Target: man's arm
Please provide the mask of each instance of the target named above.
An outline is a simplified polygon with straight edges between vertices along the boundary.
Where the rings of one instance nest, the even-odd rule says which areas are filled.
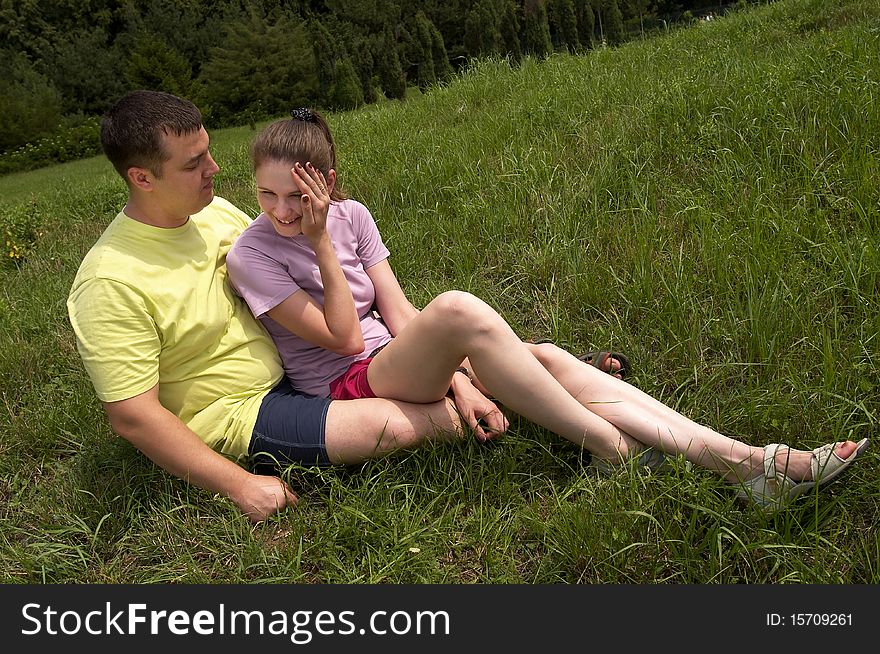
[[[276,477],[253,474],[209,447],[176,416],[163,407],[158,401],[158,384],[148,391],[128,399],[103,404],[113,430],[132,444],[155,463],[170,473],[194,485],[229,497],[251,521],[258,522],[285,508],[296,504],[297,498],[284,481]]]

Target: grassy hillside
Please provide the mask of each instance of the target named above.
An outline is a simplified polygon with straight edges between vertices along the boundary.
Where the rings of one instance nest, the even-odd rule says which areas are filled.
[[[880,0],[785,0],[624,47],[509,67],[505,62],[482,62],[447,86],[421,96],[330,116],[340,152],[340,180],[377,217],[402,285],[418,306],[450,287],[472,291],[500,310],[523,338],[550,337],[575,351],[610,347],[625,351],[636,365],[635,384],[699,421],[757,445],[780,441],[809,449],[836,438],[876,437],[880,418],[880,37]],[[299,508],[253,529],[231,503],[171,478],[111,433],[77,355],[64,304],[77,264],[125,199],[124,187],[101,158],[0,178],[0,208],[9,243],[20,247],[0,265],[0,577],[7,582],[301,582],[880,583],[880,442],[839,484],[771,519],[736,503],[730,489],[713,475],[678,465],[671,471],[598,476],[573,447],[526,422],[515,422],[504,439],[486,448],[471,441],[440,446],[345,470],[290,469],[290,481],[302,498]],[[246,156],[249,128],[212,133],[219,193],[252,213],[257,209]]]

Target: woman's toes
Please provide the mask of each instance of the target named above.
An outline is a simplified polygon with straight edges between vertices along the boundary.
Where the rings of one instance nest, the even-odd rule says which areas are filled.
[[[857,443],[850,440],[848,440],[838,444],[835,449],[835,454],[842,459],[846,459],[854,453],[857,448]]]

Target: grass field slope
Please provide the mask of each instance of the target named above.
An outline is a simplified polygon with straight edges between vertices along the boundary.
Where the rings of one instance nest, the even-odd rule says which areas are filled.
[[[628,353],[636,368],[632,382],[700,422],[758,445],[779,442],[809,449],[834,439],[880,437],[880,0],[782,0],[617,48],[522,62],[480,61],[447,85],[418,96],[328,116],[338,140],[340,182],[374,212],[402,284],[417,307],[448,288],[469,290],[499,309],[523,338],[548,337],[575,351],[611,347]],[[524,421],[513,420],[508,435],[487,447],[470,440],[407,453],[352,469],[291,468],[287,473],[301,506],[254,529],[229,502],[172,478],[111,432],[77,354],[64,305],[78,262],[125,201],[125,189],[104,159],[98,158],[0,178],[0,217],[6,238],[0,271],[0,576],[6,583],[318,583],[880,583],[880,440],[840,482],[770,518],[736,502],[732,490],[713,475],[677,464],[655,474],[628,469],[599,476],[575,447]],[[253,132],[247,127],[212,133],[218,193],[255,215],[256,203],[245,151]]]

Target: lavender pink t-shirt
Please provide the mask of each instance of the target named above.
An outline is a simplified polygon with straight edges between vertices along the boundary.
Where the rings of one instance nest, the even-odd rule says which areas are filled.
[[[352,292],[365,342],[365,350],[357,355],[345,357],[310,343],[290,332],[268,316],[267,312],[299,290],[304,290],[323,307],[324,293],[316,256],[304,235],[285,237],[278,235],[267,216],[261,213],[238,238],[229,252],[226,259],[229,278],[233,288],[246,302],[253,313],[264,325],[279,351],[286,374],[296,389],[312,395],[329,396],[329,383],[345,372],[353,362],[368,357],[373,350],[389,342],[392,337],[386,326],[371,313],[376,291],[365,270],[389,257],[389,252],[368,209],[356,200],[331,203],[327,220],[327,230],[335,247],[337,257]]]

